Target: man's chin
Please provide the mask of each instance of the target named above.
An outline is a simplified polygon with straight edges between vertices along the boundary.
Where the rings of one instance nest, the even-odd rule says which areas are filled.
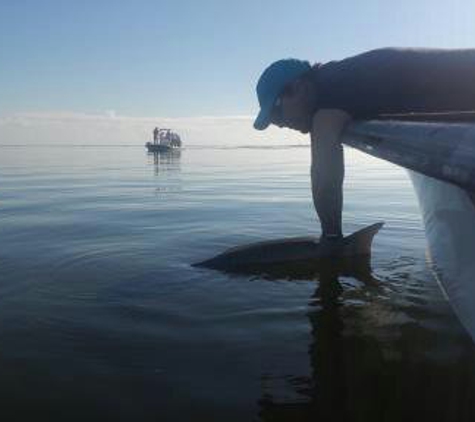
[[[311,126],[307,124],[303,124],[305,125],[300,125],[302,126],[297,129],[303,134],[308,134],[310,132],[311,128]]]
[[[309,134],[307,133],[311,132],[312,124],[312,120],[306,120],[306,119],[302,122],[301,127],[300,129],[299,127],[300,132],[304,134]]]
[[[298,131],[302,133],[303,134],[307,134],[309,133],[311,129],[311,125],[306,123],[296,124],[291,124],[284,126],[290,129]]]
[[[288,128],[299,132],[303,134],[307,134],[311,131],[309,129],[300,127],[290,127]]]

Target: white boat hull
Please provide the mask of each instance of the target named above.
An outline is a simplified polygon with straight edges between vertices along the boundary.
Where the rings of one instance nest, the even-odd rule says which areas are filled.
[[[409,171],[419,202],[428,243],[431,262],[430,263],[436,278],[459,319],[475,341],[475,207],[466,192],[456,186],[413,172]]]

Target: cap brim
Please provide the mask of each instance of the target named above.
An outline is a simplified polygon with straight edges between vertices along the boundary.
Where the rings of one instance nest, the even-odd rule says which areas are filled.
[[[270,124],[270,110],[262,109],[261,109],[257,117],[254,122],[254,128],[258,130],[263,130],[267,128]]]

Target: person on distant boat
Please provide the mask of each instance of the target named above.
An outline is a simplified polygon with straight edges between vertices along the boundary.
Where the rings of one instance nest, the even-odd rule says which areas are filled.
[[[162,143],[167,146],[170,146],[170,132],[169,128],[166,132]]]
[[[159,131],[158,127],[154,127],[156,128],[153,131],[153,140],[154,144],[157,144],[158,143],[159,135]]]
[[[295,59],[278,60],[264,70],[258,81],[256,88],[260,111],[254,123],[255,129],[262,130],[272,124],[310,134],[311,146],[311,178],[313,201],[322,229],[322,241],[330,245],[337,245],[342,238],[342,221],[344,162],[341,137],[347,125],[354,119],[369,119],[384,115],[411,113],[430,113],[475,110],[475,49],[458,50],[438,49],[380,48],[338,61],[312,65],[308,62]]]
[[[181,139],[179,135],[175,133],[172,132],[171,135],[171,140],[170,145],[174,147],[180,147],[181,145]]]

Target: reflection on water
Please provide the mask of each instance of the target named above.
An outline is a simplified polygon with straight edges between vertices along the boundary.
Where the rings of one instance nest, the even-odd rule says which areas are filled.
[[[291,281],[296,276],[266,278],[228,274],[191,267],[192,263],[215,254],[229,246],[280,237],[318,235],[318,227],[310,197],[308,149],[186,149],[180,154],[145,155],[142,147],[77,147],[72,161],[70,148],[3,148],[0,155],[0,305],[0,416],[4,420],[29,420],[43,416],[45,420],[236,421],[264,420],[387,421],[399,420],[475,421],[472,399],[475,383],[475,354],[471,342],[424,267],[425,242],[415,197],[405,173],[375,161],[361,163],[362,158],[347,156],[347,193],[345,207],[345,233],[383,219],[387,222],[373,244],[372,271],[346,272],[332,266],[302,275],[303,280]]]
[[[153,165],[153,173],[157,180],[158,185],[155,190],[157,196],[165,195],[171,193],[182,192],[182,186],[180,178],[181,166],[181,149],[174,149],[167,151],[159,151],[147,152],[148,160],[150,165]]]
[[[272,392],[272,382],[259,401],[261,420],[266,421],[385,421],[422,420],[451,422],[475,420],[475,403],[470,394],[475,388],[475,379],[473,347],[467,337],[453,339],[453,345],[441,345],[438,338],[439,334],[432,324],[437,324],[437,317],[428,312],[415,318],[411,317],[412,312],[420,313],[420,306],[403,304],[392,296],[389,301],[382,300],[387,294],[384,281],[378,282],[371,277],[355,277],[363,284],[355,290],[346,284],[340,268],[328,266],[318,274],[318,285],[311,300],[308,316],[311,327],[311,342],[307,349],[312,370],[310,377],[287,378],[288,387],[293,388],[300,398],[296,400],[276,399]],[[442,349],[449,350],[442,356],[436,355]],[[413,287],[420,298],[421,289]]]
[[[176,150],[172,150],[160,152],[159,151],[149,152],[146,154],[153,159],[154,171],[154,175],[158,176],[160,172],[169,171],[175,171],[180,170],[180,166],[181,150],[177,149]]]

